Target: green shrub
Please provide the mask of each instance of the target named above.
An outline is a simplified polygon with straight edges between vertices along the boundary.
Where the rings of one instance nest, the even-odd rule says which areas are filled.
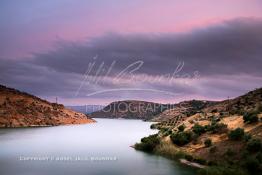
[[[257,139],[250,139],[252,140],[248,141],[247,146],[247,150],[250,152],[257,152],[261,150],[262,150],[262,145],[261,140]]]
[[[201,134],[206,132],[206,131],[205,127],[198,124],[195,124],[192,128],[193,132],[199,135],[201,135]]]
[[[209,166],[216,166],[218,164],[214,161],[208,161],[207,164]]]
[[[186,131],[188,132],[180,132],[171,134],[171,136],[170,137],[173,143],[179,146],[182,146],[188,143],[192,140],[192,132]]]
[[[244,123],[253,123],[258,122],[258,119],[257,112],[248,112],[244,114],[243,117]]]
[[[157,129],[157,127],[158,129],[157,124],[152,124],[150,127],[150,129]]]
[[[241,153],[241,155],[242,159],[246,159],[250,154],[247,150],[243,150]]]
[[[227,130],[227,125],[223,123],[212,122],[211,125],[206,125],[205,127],[207,131],[210,131],[214,134],[219,134],[227,132],[228,128]]]
[[[225,153],[225,155],[231,157],[237,154],[232,150],[233,149],[228,148]]]
[[[197,144],[198,142],[199,135],[194,133],[192,133],[192,140],[193,144]]]
[[[221,167],[211,166],[212,167],[203,168],[205,169],[200,169],[197,174],[200,175],[246,175],[246,173],[240,169],[234,169],[225,167]]]
[[[141,150],[147,152],[152,152],[157,145],[160,144],[160,140],[157,134],[153,134],[155,135],[151,135],[147,137],[145,137],[141,139],[141,143],[139,143],[135,144],[135,149]]]
[[[163,133],[169,130],[169,128],[164,127],[160,129],[160,132]]]
[[[244,141],[247,142],[253,137],[249,134],[245,134],[244,137]]]
[[[212,140],[208,138],[208,139],[205,140],[204,143],[206,147],[210,147],[212,144]]]
[[[163,136],[167,136],[171,134],[172,134],[172,130],[170,129],[166,131],[163,133]]]
[[[241,140],[243,138],[245,133],[244,134],[244,129],[240,128],[236,128],[235,130],[230,131],[230,133],[228,135],[229,139],[234,140]]]
[[[256,106],[255,111],[256,109],[257,114],[258,113],[262,112],[262,103],[257,103]]]
[[[259,152],[256,157],[256,158],[259,162],[261,165],[262,161],[262,152]]]
[[[178,128],[179,131],[182,132],[184,131],[185,127],[184,123],[182,126],[181,124]]]
[[[215,153],[217,151],[217,147],[215,146],[214,146],[210,148],[209,151],[211,153]]]
[[[219,112],[218,111],[217,109],[214,109],[210,112],[215,113]]]
[[[207,161],[205,159],[199,158],[195,158],[193,161],[202,165],[206,165]]]
[[[189,155],[185,155],[185,159],[189,161],[192,161],[193,160],[193,156]]]
[[[249,172],[249,173],[253,175],[255,174],[259,174],[260,172],[259,173],[259,168],[260,164],[258,160],[252,157],[248,157],[250,158],[247,158],[244,164],[244,165]]]

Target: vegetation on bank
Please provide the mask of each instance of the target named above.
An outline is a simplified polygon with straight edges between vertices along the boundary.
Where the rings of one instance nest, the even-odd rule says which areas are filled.
[[[203,168],[198,171],[198,175],[252,175],[261,174],[262,170],[262,143],[261,139],[262,125],[262,88],[255,90],[234,99],[230,99],[217,103],[206,105],[205,107],[194,110],[194,113],[190,113],[192,105],[188,105],[181,113],[179,109],[167,111],[160,117],[166,117],[166,120],[160,123],[153,124],[150,128],[159,130],[158,134],[141,139],[141,143],[136,144],[134,148],[141,150],[164,156],[173,159],[185,159],[180,162],[193,165],[198,162],[199,168]]]
[[[197,123],[195,123],[191,128],[187,128],[183,124],[176,128],[178,129],[162,128],[157,128],[160,129],[158,134],[152,135],[141,139],[141,143],[137,143],[135,146],[136,149],[164,156],[171,159],[183,159],[203,165],[207,166],[207,168],[201,169],[198,172],[199,175],[242,175],[259,174],[262,170],[262,143],[260,139],[254,137],[248,133],[245,132],[243,128],[238,128],[231,130],[229,130],[227,125],[223,123],[215,121],[209,122],[211,123],[203,126]],[[222,134],[227,135],[228,142],[234,142],[234,144],[242,145],[241,149],[237,152],[229,145],[221,156],[224,161],[218,160],[210,160],[201,158],[193,154],[182,151],[184,146],[197,140],[203,134],[212,136],[212,134]],[[217,145],[213,142],[211,138],[206,138],[203,142],[205,149],[209,149],[209,154],[215,156],[218,150]],[[164,140],[169,140],[170,138],[170,143]],[[247,122],[243,118],[243,122]]]
[[[135,144],[135,148],[138,150],[141,150],[147,152],[153,152],[155,148],[159,143],[160,145],[160,139],[158,135],[159,134],[153,134],[155,135],[151,135],[147,137],[145,137],[141,139],[141,143],[139,143]]]

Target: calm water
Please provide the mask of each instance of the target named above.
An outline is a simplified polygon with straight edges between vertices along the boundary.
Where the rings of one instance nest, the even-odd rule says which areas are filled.
[[[151,123],[138,120],[124,120],[102,119],[97,119],[98,123],[93,124],[50,127],[39,128],[7,129],[0,129],[0,174],[3,175],[91,175],[180,175],[189,175],[194,174],[191,169],[159,156],[152,155],[137,151],[129,146],[132,145],[143,137],[157,132],[149,128]]]

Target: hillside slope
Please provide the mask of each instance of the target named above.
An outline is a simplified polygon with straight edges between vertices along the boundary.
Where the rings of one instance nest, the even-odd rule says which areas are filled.
[[[0,127],[16,127],[39,126],[51,126],[71,124],[78,124],[91,123],[95,121],[84,114],[76,112],[66,108],[62,104],[51,103],[45,100],[43,100],[35,96],[10,88],[0,85]]]
[[[106,107],[99,111],[97,111],[91,114],[91,117],[98,118],[116,118],[135,119],[151,120],[153,117],[159,114],[168,108],[173,105],[168,105],[150,102],[143,101],[127,100],[125,101],[119,101],[113,102],[106,106]]]
[[[188,101],[184,101],[177,104],[172,108],[166,110],[161,113],[152,119],[152,121],[159,122],[165,122],[177,120],[178,121],[182,121],[187,117],[199,112],[201,112],[201,110],[207,107],[217,104],[219,102],[210,101],[192,100]]]
[[[152,128],[158,128],[160,133],[141,139],[141,143],[135,145],[136,149],[137,149],[162,155],[173,159],[180,158],[180,161],[191,165],[196,163],[201,165],[197,166],[206,169],[200,170],[201,174],[211,175],[216,174],[220,175],[229,174],[253,174],[261,174],[262,168],[262,87],[246,94],[233,99],[229,99],[206,106],[194,114],[186,117],[179,123],[172,125],[166,123],[166,121],[152,125]]]

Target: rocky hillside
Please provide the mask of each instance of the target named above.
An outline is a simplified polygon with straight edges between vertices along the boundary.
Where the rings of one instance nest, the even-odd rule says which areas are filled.
[[[51,126],[71,124],[78,124],[91,123],[95,121],[84,114],[76,112],[66,108],[61,104],[51,103],[45,100],[43,100],[35,96],[10,88],[0,85],[0,127],[17,127],[40,126]]]
[[[177,121],[183,121],[185,118],[197,113],[201,112],[202,109],[212,106],[218,103],[219,102],[207,101],[196,100],[193,100],[189,101],[184,101],[177,104],[172,108],[166,110],[158,115],[152,119],[152,121],[159,122],[167,122],[176,120]]]
[[[175,105],[175,108],[169,109],[161,113],[153,119],[153,121],[162,122],[161,124],[170,125],[174,126],[178,125],[189,117],[195,114],[203,119],[213,117],[219,118],[226,115],[235,114],[242,115],[246,112],[253,110],[259,107],[262,101],[262,87],[253,91],[248,92],[248,93],[233,99],[229,99],[221,101],[204,101],[194,100],[181,102]]]
[[[65,107],[73,110],[74,110],[74,111],[86,114],[89,114],[102,109],[106,106],[98,105],[83,105],[81,106],[67,106]]]
[[[211,175],[216,174],[220,175],[231,174],[238,174],[248,175],[261,174],[262,168],[262,88],[260,88],[233,99],[230,99],[208,105],[197,112],[184,118],[184,120],[171,126],[165,121],[152,125],[152,128],[158,128],[160,133],[141,139],[141,143],[136,144],[134,148],[141,150],[158,154],[174,159],[179,158],[181,162],[198,167],[203,169],[199,171],[199,174]],[[170,111],[166,110],[164,113]]]
[[[150,102],[141,101],[129,100],[131,101],[126,100],[128,101],[119,101],[111,103],[101,110],[93,113],[92,112],[91,117],[98,118],[117,118],[134,119],[138,119],[149,120],[153,118],[157,115],[164,111],[172,106],[173,105],[168,105]]]
[[[248,92],[248,93],[233,99],[228,99],[220,102],[215,105],[211,106],[208,107],[203,110],[205,112],[228,112],[231,114],[242,114],[246,111],[248,111],[252,110],[258,106],[262,101],[262,88],[258,88],[258,89]]]

